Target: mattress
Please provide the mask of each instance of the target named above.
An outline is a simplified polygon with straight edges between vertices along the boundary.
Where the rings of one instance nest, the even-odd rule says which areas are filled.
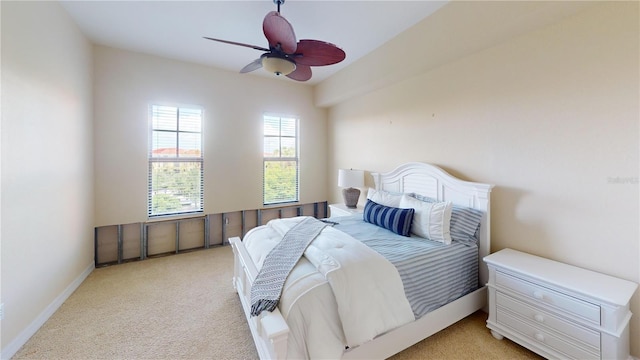
[[[476,289],[478,285],[478,255],[477,246],[453,242],[450,246],[420,238],[399,236],[383,228],[364,222],[361,214],[345,217],[336,217],[328,220],[337,224],[321,233],[330,238],[314,240],[287,278],[278,307],[290,330],[287,345],[287,358],[303,359],[308,358],[340,358],[345,348],[357,346],[396,327],[407,323]],[[243,242],[257,269],[261,269],[266,256],[282,238],[285,230],[281,228],[296,218],[272,220],[269,224],[254,228],[246,234]],[[334,283],[323,269],[328,267],[335,268],[332,279],[343,279],[339,284]],[[317,251],[330,243],[334,247],[329,257]],[[356,262],[350,263],[338,262],[336,267],[333,261],[345,256]],[[374,261],[368,253],[373,253],[379,260]],[[342,307],[345,298],[351,303]],[[377,294],[370,293],[371,289],[378,289]]]
[[[478,248],[475,244],[454,241],[449,245],[415,236],[407,237],[396,234],[388,230],[363,221],[361,213],[348,216],[331,218],[335,228],[344,232],[359,240],[383,256],[395,266],[399,273],[403,283],[406,296],[410,303],[416,319],[458,298],[476,290],[478,286]]]

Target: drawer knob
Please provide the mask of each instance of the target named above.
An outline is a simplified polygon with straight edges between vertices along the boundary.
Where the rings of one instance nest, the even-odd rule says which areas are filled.
[[[544,297],[543,293],[538,291],[534,291],[533,296],[537,299],[538,299],[542,300]]]
[[[544,342],[544,335],[540,333],[536,333],[534,336],[536,340],[541,341],[539,342]]]
[[[534,317],[535,320],[542,323],[543,321],[544,323],[544,319],[543,315],[539,314],[536,314]]]

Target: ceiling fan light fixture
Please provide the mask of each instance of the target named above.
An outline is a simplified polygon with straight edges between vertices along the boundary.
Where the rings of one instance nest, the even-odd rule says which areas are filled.
[[[294,62],[288,59],[282,57],[274,56],[270,54],[264,54],[262,57],[262,65],[264,69],[268,71],[277,75],[287,75],[293,72],[297,68]]]

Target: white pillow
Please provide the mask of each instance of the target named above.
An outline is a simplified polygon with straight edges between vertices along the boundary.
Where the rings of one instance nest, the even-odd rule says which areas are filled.
[[[399,208],[400,201],[403,195],[401,194],[396,194],[381,190],[377,190],[370,187],[367,194],[367,198],[377,203],[385,206]]]
[[[427,202],[421,201],[406,195],[402,195],[399,208],[411,208],[415,209],[414,217],[412,223],[411,232],[416,235],[430,240],[437,241],[447,244],[451,244],[450,228],[451,216],[453,207],[451,202]]]

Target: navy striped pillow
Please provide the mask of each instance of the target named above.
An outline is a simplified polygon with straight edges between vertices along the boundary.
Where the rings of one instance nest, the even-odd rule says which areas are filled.
[[[397,234],[404,236],[409,236],[414,213],[415,211],[413,208],[403,209],[385,206],[369,200],[368,199],[364,209],[363,217],[364,221],[371,223],[389,230]]]
[[[477,244],[478,239],[476,234],[480,225],[483,214],[483,212],[479,210],[454,204],[453,206],[450,227],[450,234],[452,239],[458,241],[462,241],[462,242],[470,240]],[[430,202],[437,202],[437,200],[435,199],[417,194],[411,194],[411,196],[421,201]]]
[[[451,220],[451,235],[452,239],[459,238],[461,242],[463,239],[467,239],[477,242],[476,234],[482,220],[483,212],[479,210],[471,208],[454,205],[453,208]]]

